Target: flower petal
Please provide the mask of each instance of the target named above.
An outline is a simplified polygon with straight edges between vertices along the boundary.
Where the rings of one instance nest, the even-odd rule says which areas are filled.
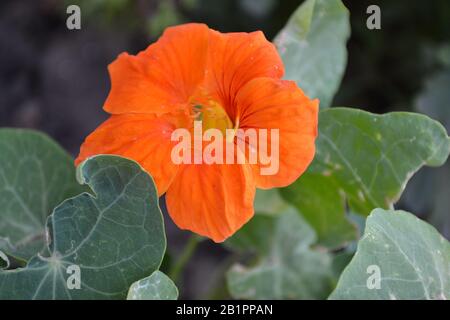
[[[126,54],[122,54],[109,67],[111,82],[111,90],[104,106],[105,111],[113,114],[132,113],[153,113],[160,114],[184,108],[193,93],[204,78],[208,43],[208,26],[201,24],[186,24],[178,26],[167,28],[159,40],[140,53],[136,56]]]
[[[281,78],[284,73],[284,69],[282,61],[274,45],[267,40],[261,31],[249,33],[221,33],[210,29],[209,53],[208,58],[206,81],[207,91],[220,100],[233,122],[235,120],[234,99],[237,93],[246,83],[254,78],[259,77]]]
[[[247,222],[253,215],[253,204],[255,188],[250,165],[212,164],[195,164],[182,166],[166,194],[166,201],[169,214],[179,228],[189,230],[218,242],[222,242],[234,233]]]
[[[263,175],[261,169],[269,167],[259,162],[253,166],[257,187],[262,188],[282,187],[291,184],[304,172],[314,157],[315,149],[315,140],[318,129],[318,100],[310,100],[293,81],[288,81],[265,78],[259,78],[253,80],[240,90],[236,98],[240,121],[240,128],[246,130],[250,128],[261,129],[279,129],[279,165],[278,172],[270,175]],[[273,137],[269,131],[267,135],[267,147],[258,144],[258,153],[265,152],[270,156],[272,152],[271,143]]]
[[[78,157],[75,161],[77,165],[88,157],[99,154],[110,154],[119,155],[134,160],[140,164],[146,171],[150,173],[155,181],[159,195],[165,193],[177,172],[178,168],[171,160],[171,154],[173,143],[170,138],[174,127],[170,122],[163,118],[158,118],[153,115],[132,115],[113,115],[88,136],[80,149],[80,153]]]

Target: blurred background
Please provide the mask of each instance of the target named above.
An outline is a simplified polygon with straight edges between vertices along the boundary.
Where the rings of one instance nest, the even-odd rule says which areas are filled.
[[[145,48],[158,37],[166,26],[193,21],[202,22],[222,32],[262,30],[269,40],[283,27],[291,13],[301,4],[301,0],[102,0],[0,0],[0,126],[33,128],[48,133],[73,155],[77,155],[82,140],[108,116],[101,109],[110,87],[107,67],[123,50],[133,54]],[[394,111],[412,111],[425,113],[438,120],[450,131],[450,0],[416,0],[377,1],[343,0],[351,15],[352,35],[348,43],[348,65],[342,84],[333,105],[356,107],[379,113]],[[417,214],[437,227],[444,236],[450,239],[450,163],[438,169],[424,169],[412,179],[398,206]],[[227,294],[220,284],[223,280],[219,276],[231,262],[225,249],[204,241],[184,273],[182,298],[226,298]],[[176,258],[186,241],[187,233],[180,231],[166,218],[169,246],[167,263]],[[372,3],[381,7],[382,30],[367,30],[366,25],[366,9]],[[66,26],[66,9],[71,3],[81,7],[81,30],[68,30]]]

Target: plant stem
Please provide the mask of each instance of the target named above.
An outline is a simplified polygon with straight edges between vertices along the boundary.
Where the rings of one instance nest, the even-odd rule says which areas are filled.
[[[169,276],[176,284],[178,281],[181,273],[188,262],[194,253],[198,245],[202,240],[202,238],[194,234],[192,235],[191,235],[178,260],[169,271]]]

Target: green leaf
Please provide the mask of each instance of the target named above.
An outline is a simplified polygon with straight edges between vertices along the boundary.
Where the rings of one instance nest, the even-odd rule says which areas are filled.
[[[358,213],[367,215],[375,207],[388,208],[398,200],[407,182],[413,174],[423,166],[441,166],[449,156],[450,150],[450,139],[442,125],[426,116],[412,113],[396,112],[383,115],[375,115],[361,110],[342,108],[335,108],[321,112],[320,121],[320,133],[317,145],[317,151],[315,160],[311,168],[311,172],[321,173],[332,181],[336,181],[346,194],[351,207]]]
[[[234,298],[253,299],[318,299],[326,297],[331,290],[331,281],[332,273],[330,256],[326,253],[312,250],[311,245],[315,243],[316,237],[314,232],[296,212],[288,212],[276,217],[265,216],[272,220],[273,230],[266,230],[265,236],[270,239],[270,248],[256,265],[252,267],[245,267],[236,263],[227,273],[227,282],[230,293]],[[252,219],[249,224],[255,223]]]
[[[316,145],[315,159],[305,174],[292,185],[282,190],[283,197],[297,208],[318,233],[320,243],[329,247],[341,246],[346,241],[354,239],[353,227],[345,215],[347,201],[351,210],[362,215],[368,215],[372,209],[379,207],[384,208],[391,208],[398,199],[412,175],[423,166],[441,166],[446,160],[450,151],[450,140],[444,128],[437,122],[423,115],[401,112],[378,115],[355,109],[341,108],[332,108],[320,112],[319,121],[319,135]]]
[[[83,189],[76,181],[74,164],[70,156],[46,135],[31,130],[15,129],[0,129],[0,250],[12,256],[23,259],[28,259],[44,248],[45,236],[45,221],[54,208],[65,199],[81,193]]]
[[[341,276],[336,289],[329,298],[333,299],[450,299],[450,244],[433,227],[417,218],[412,214],[402,211],[375,209],[367,220],[366,231],[358,246],[356,254]],[[378,286],[373,277],[379,276],[380,281]],[[378,268],[379,274],[374,270]]]
[[[262,214],[256,214],[253,218],[224,243],[226,247],[234,251],[243,253],[248,252],[255,253],[263,255],[269,251],[270,249],[272,239],[271,236],[274,232],[275,226],[274,224],[275,220],[273,216]]]
[[[349,221],[345,215],[345,200],[339,189],[339,186],[321,173],[317,173],[307,172],[296,182],[287,188],[282,188],[281,193],[286,201],[290,201],[314,228],[318,235],[320,244],[327,247],[331,248],[343,246],[350,241],[357,239],[357,230],[354,224]]]
[[[265,252],[265,248],[269,243],[266,233],[271,227],[273,220],[270,216],[276,216],[288,211],[296,210],[292,205],[282,199],[278,189],[273,188],[268,190],[258,189],[256,191],[254,205],[255,217],[252,218],[252,223],[247,223],[236,233],[224,243],[226,246],[235,251],[240,251]]]
[[[427,217],[427,221],[436,227],[445,237],[450,238],[450,221],[449,217],[450,199],[450,162],[449,161],[442,167],[437,169],[423,170],[415,177],[411,181],[402,197],[401,202],[408,208],[415,212]],[[423,91],[417,97],[415,106],[418,111],[426,114],[434,118],[442,123],[449,132],[450,128],[450,69],[446,69],[433,74],[427,81]],[[450,52],[447,57],[450,61]]]
[[[273,217],[290,212],[297,212],[297,210],[289,203],[282,199],[278,189],[274,189],[267,190],[257,189],[256,192],[254,204],[255,215],[252,219],[250,223],[245,224],[243,227],[224,243],[225,246],[234,251],[243,253],[248,252],[263,254],[269,250],[270,242],[271,238],[267,236],[267,233],[272,233],[274,220]]]
[[[319,98],[321,107],[324,108],[330,105],[342,79],[347,60],[346,43],[350,35],[349,12],[340,0],[307,0],[298,8],[290,18],[287,24],[279,33],[274,40],[284,62],[286,71],[285,79],[295,80],[310,98]]]
[[[176,286],[170,278],[163,273],[159,271],[155,271],[153,274],[132,284],[129,290],[127,300],[178,300],[178,290]]]
[[[135,162],[115,156],[99,156],[88,159],[78,167],[77,173],[80,183],[87,183],[96,195],[85,193],[63,202],[46,221],[50,240],[46,253],[34,256],[29,262],[26,267],[8,271],[0,271],[0,299],[113,299],[126,297],[129,286],[133,283],[158,269],[164,254],[166,243],[163,222],[155,186],[150,176]],[[81,284],[80,289],[69,289],[67,283],[73,280],[73,266],[79,267]]]
[[[254,207],[255,213],[259,214],[272,215],[276,215],[286,210],[290,207],[290,204],[283,200],[279,193],[278,189],[273,189],[265,190],[261,189],[257,189],[255,194]]]

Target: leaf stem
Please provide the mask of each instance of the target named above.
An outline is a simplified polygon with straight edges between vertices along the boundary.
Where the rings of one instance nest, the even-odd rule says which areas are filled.
[[[174,267],[170,268],[169,275],[173,282],[177,283],[182,272],[185,266],[188,262],[194,253],[198,245],[202,240],[202,238],[194,234],[192,235],[191,235],[180,256],[178,260],[173,266]]]

